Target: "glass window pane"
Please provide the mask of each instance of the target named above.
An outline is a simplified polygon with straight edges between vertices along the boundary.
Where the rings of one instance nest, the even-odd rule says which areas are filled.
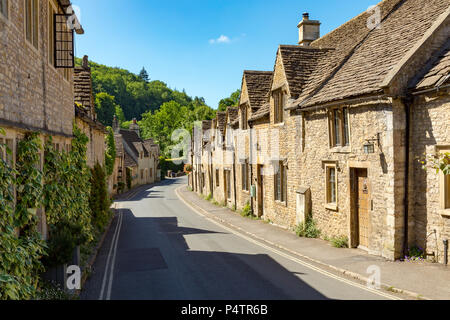
[[[445,175],[444,179],[445,197],[445,209],[449,209],[450,207],[450,175]]]
[[[34,48],[38,48],[38,34],[39,30],[38,25],[38,12],[39,14],[38,5],[38,0],[33,0],[33,11],[32,9],[33,15],[33,22],[32,20],[33,28],[33,45],[36,47]]]
[[[340,146],[341,144],[341,139],[340,126],[340,122],[339,109],[338,111],[337,109],[333,111],[334,119],[334,129],[335,141],[335,145]]]
[[[335,168],[329,168],[329,182],[330,198],[330,202],[332,203],[336,203],[336,172]]]
[[[350,144],[349,139],[349,131],[348,114],[348,108],[344,108],[343,111],[343,120],[344,126],[343,127],[344,133],[344,145],[347,146]]]

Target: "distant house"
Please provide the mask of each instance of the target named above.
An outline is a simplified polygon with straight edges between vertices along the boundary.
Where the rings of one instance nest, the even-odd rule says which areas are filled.
[[[158,169],[159,163],[160,148],[152,139],[144,140],[140,139],[140,130],[135,118],[133,122],[130,126],[130,130],[120,129],[117,121],[114,121],[114,129],[116,141],[121,139],[121,149],[123,155],[123,167],[118,166],[115,176],[119,182],[119,179],[127,185],[127,180],[131,180],[131,188],[139,185],[150,184],[160,181],[161,177]]]
[[[103,167],[105,163],[105,136],[108,133],[104,125],[101,124],[97,119],[92,88],[91,70],[88,64],[88,57],[85,56],[81,67],[75,67],[74,74],[74,90],[75,112],[76,125],[84,132],[89,139],[87,147],[87,163],[92,169],[97,162]]]
[[[52,137],[54,145],[58,150],[69,150],[73,134],[73,122],[75,118],[74,101],[74,54],[73,49],[74,33],[83,34],[83,29],[78,23],[76,16],[69,16],[75,27],[70,31],[67,21],[69,17],[66,11],[70,4],[69,0],[51,1],[26,0],[20,1],[2,0],[0,9],[0,126],[6,130],[6,137],[0,137],[1,142],[5,142],[12,151],[11,155],[0,151],[0,157],[6,159],[11,166],[15,165],[17,144],[27,131],[39,132],[43,143],[48,137]],[[44,211],[39,209],[38,213],[40,220],[39,226],[44,238],[48,237]],[[42,150],[40,154],[42,170],[44,154]]]

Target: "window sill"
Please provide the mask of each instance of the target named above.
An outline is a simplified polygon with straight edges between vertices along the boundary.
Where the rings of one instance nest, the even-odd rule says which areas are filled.
[[[287,207],[287,202],[278,200],[275,200],[275,203],[278,205],[282,206]]]
[[[450,218],[450,208],[448,209],[441,209],[440,212],[441,216],[445,217]]]
[[[285,123],[283,122],[279,123],[274,123],[273,125],[274,127],[278,127],[283,128],[285,125]]]
[[[338,211],[338,207],[337,204],[336,204],[328,203],[330,204],[325,204],[325,208],[328,210],[335,211],[337,212]]]
[[[343,147],[340,146],[336,147],[331,147],[331,150],[329,150],[333,153],[351,153],[351,148],[352,147],[348,146]]]

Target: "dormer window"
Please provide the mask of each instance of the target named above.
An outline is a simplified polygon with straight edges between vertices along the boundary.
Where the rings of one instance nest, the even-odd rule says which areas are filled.
[[[273,91],[273,94],[272,94],[274,102],[274,123],[282,123],[284,120],[284,95],[282,89],[280,89]]]

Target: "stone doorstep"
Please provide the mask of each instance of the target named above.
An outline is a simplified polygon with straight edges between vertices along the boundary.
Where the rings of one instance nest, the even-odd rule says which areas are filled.
[[[203,212],[202,215],[207,216],[221,223],[229,226],[235,229],[256,239],[300,257],[343,274],[364,282],[369,281],[368,277],[352,271],[341,268],[335,266],[307,256],[288,248],[259,236],[229,222],[210,213],[192,201],[182,194],[188,192],[194,194],[199,200],[207,201],[200,198],[196,193],[187,190],[179,191],[186,186],[181,186],[176,190],[176,194],[183,200],[187,202],[200,212]],[[383,282],[380,287],[386,291],[390,291],[396,293],[404,294],[413,298],[423,300],[434,300],[430,298],[422,296],[421,294],[404,289],[398,288]],[[229,209],[227,208],[219,208],[222,209]],[[207,204],[211,204],[208,201]]]

